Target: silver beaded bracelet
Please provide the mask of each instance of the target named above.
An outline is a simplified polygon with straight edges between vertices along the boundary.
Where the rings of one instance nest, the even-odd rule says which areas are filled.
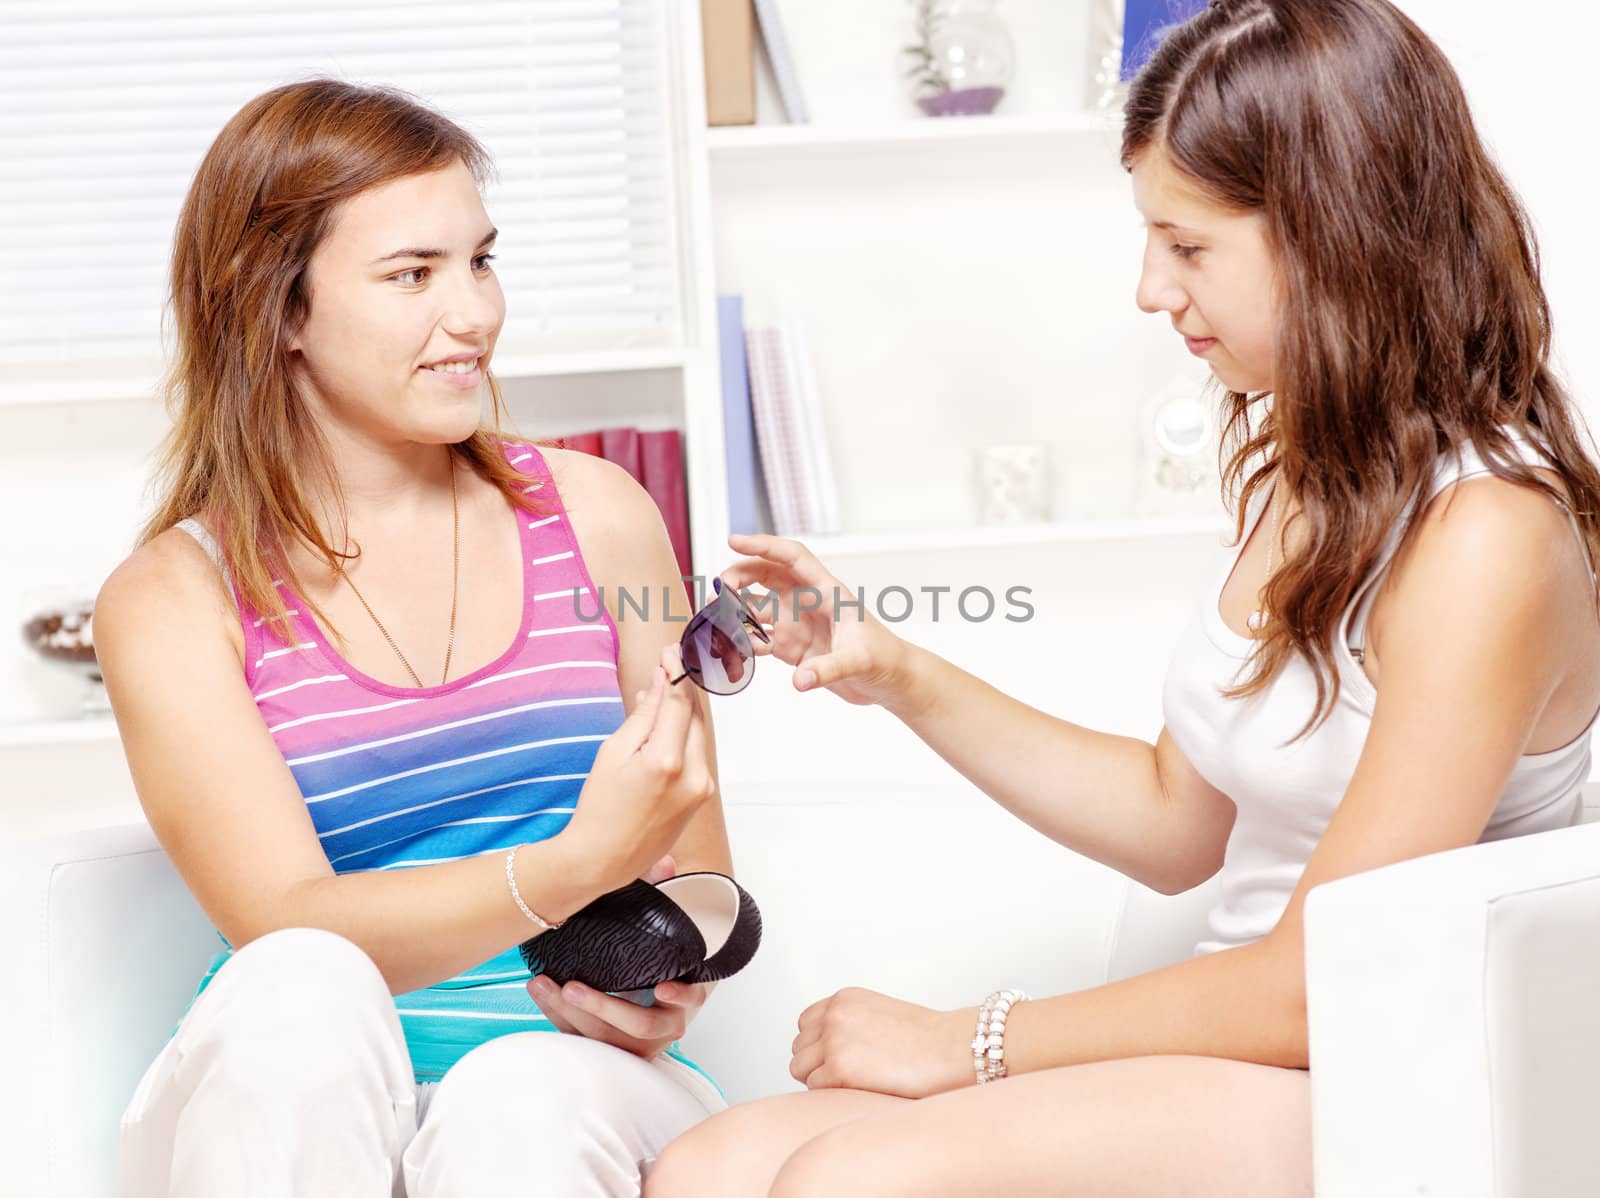
[[[512,847],[508,852],[505,859],[505,872],[510,892],[517,905],[526,917],[545,931],[551,931],[561,927],[562,923],[551,923],[534,912],[525,902],[520,894],[514,874],[514,865],[516,852],[523,845],[519,844]]]
[[[973,1062],[976,1083],[981,1085],[1007,1077],[1004,1055],[1004,1037],[1006,1021],[1010,1011],[1017,1003],[1030,999],[1025,992],[1014,988],[991,993],[984,1001],[978,1012],[976,1033],[972,1042]]]

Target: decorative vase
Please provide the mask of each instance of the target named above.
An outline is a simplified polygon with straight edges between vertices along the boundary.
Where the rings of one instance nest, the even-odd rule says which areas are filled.
[[[24,623],[22,631],[25,642],[40,656],[56,665],[85,677],[91,687],[80,705],[80,714],[86,717],[104,716],[111,712],[93,645],[92,628],[92,602],[84,601],[64,605],[38,614]]]
[[[911,66],[908,74],[915,86],[915,102],[926,115],[939,117],[989,114],[1002,99],[1014,69],[1014,47],[1010,32],[996,11],[996,0],[915,0],[917,41],[904,49]]]
[[[1214,514],[1220,501],[1218,462],[1219,423],[1216,399],[1206,393],[1206,382],[1191,368],[1179,372],[1141,406],[1140,480],[1135,502],[1135,513],[1141,516]]]
[[[1053,481],[1048,447],[1041,444],[995,445],[982,448],[976,455],[979,522],[985,525],[1046,522],[1051,518]]]

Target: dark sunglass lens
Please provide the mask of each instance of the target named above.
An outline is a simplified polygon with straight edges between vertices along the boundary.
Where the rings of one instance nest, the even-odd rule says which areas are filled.
[[[770,643],[770,637],[742,593],[735,588],[724,586],[719,578],[713,577],[712,582],[717,595],[716,609],[718,616],[728,622],[735,623],[752,631],[765,643]]]
[[[680,649],[685,669],[705,689],[717,695],[734,695],[747,686],[753,673],[754,655],[749,639],[737,618],[729,619],[703,612],[692,619],[680,641]]]

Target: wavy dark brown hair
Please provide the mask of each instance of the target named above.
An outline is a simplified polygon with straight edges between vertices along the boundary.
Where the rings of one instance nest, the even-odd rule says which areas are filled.
[[[1460,81],[1438,46],[1386,0],[1216,0],[1170,34],[1132,84],[1125,112],[1121,162],[1129,170],[1142,153],[1161,152],[1199,191],[1230,210],[1262,213],[1280,276],[1272,393],[1222,395],[1220,461],[1224,491],[1237,497],[1236,538],[1242,539],[1249,497],[1276,477],[1303,501],[1307,541],[1269,580],[1264,599],[1276,617],[1252,653],[1254,672],[1225,695],[1243,697],[1263,690],[1292,653],[1304,656],[1316,676],[1317,702],[1297,741],[1330,715],[1340,689],[1331,646],[1341,615],[1442,454],[1470,443],[1497,477],[1561,496],[1516,456],[1507,429],[1544,442],[1592,554],[1600,559],[1600,485],[1587,428],[1549,365],[1551,320],[1528,216],[1477,135]]]
[[[136,539],[141,546],[186,517],[200,517],[218,536],[240,595],[289,641],[285,603],[273,580],[284,579],[336,637],[338,632],[301,586],[284,549],[298,539],[332,566],[357,555],[335,549],[311,510],[310,497],[319,489],[345,502],[328,444],[292,382],[286,348],[309,314],[308,265],[344,201],[384,182],[464,164],[481,188],[494,174],[489,154],[469,133],[406,92],[321,78],[280,86],[253,99],[229,120],[205,154],[183,204],[174,234],[168,303],[162,319],[174,348],[162,386],[173,425],[159,452],[153,486],[157,496],[154,513]],[[506,417],[501,388],[486,364],[484,373],[492,399],[492,421],[452,448],[457,461],[496,486],[518,508],[540,514],[543,506],[525,491],[531,478],[509,464],[502,450]]]

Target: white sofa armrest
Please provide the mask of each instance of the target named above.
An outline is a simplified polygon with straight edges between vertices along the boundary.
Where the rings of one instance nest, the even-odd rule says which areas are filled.
[[[1600,1151],[1594,1146],[1594,1096],[1600,1071],[1600,824],[1589,824],[1430,855],[1324,884],[1308,893],[1305,911],[1307,993],[1317,1198],[1367,1198],[1427,1194],[1466,1198],[1552,1198],[1557,1195],[1600,1194]]]
[[[145,823],[16,840],[0,847],[0,978],[17,1072],[0,1091],[0,1160],[5,1161],[6,1192],[61,1198],[103,1198],[113,1192],[116,1141],[120,1116],[144,1070],[165,1042],[220,941]]]

